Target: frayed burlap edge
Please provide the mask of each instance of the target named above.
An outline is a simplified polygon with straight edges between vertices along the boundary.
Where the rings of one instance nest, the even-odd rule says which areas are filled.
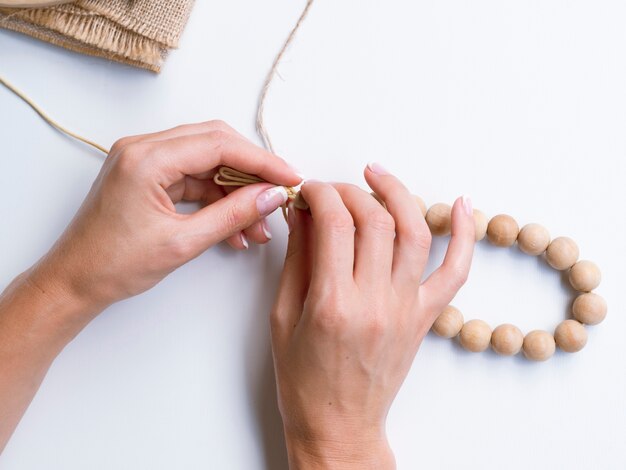
[[[51,9],[34,9],[28,10],[2,18],[2,12],[0,12],[0,26],[30,35],[77,52],[87,53],[127,63],[135,66],[139,65],[146,69],[158,72],[163,64],[168,48],[162,44],[121,27],[105,17],[85,11],[77,10],[72,13]]]
[[[117,10],[112,10],[99,1],[93,0],[85,0],[77,2],[77,5],[91,12],[95,12],[108,18],[114,22],[134,32],[162,43],[170,48],[178,48],[179,41],[192,10],[193,2],[188,3],[179,18],[179,24],[172,28],[164,28],[160,23],[152,24],[145,24],[145,18],[135,16],[139,13],[131,10],[123,13]]]
[[[23,22],[18,21],[2,24],[3,28],[30,36],[49,43],[78,53],[106,59],[148,70],[152,72],[159,73],[161,69],[162,63],[166,56],[166,51],[163,52],[162,61],[157,64],[151,64],[137,61],[95,48],[80,42],[64,36],[54,31],[44,29],[38,26]]]

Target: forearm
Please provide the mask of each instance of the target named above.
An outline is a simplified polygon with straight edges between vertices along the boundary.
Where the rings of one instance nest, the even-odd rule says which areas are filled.
[[[64,347],[86,325],[85,307],[80,302],[46,284],[36,284],[31,277],[32,272],[27,272],[17,277],[0,296],[0,453],[2,451],[38,389],[50,365]]]

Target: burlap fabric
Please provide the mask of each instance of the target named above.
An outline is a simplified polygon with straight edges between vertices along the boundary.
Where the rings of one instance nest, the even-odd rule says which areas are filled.
[[[23,9],[0,8],[0,27],[20,32],[65,48],[81,53],[98,56],[154,71],[159,72],[169,50],[178,47],[178,43],[193,6],[194,0],[79,0],[74,3],[43,8]]]

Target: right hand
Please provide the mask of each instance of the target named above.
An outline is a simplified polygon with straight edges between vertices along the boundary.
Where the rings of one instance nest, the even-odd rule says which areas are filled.
[[[474,244],[474,224],[470,199],[457,199],[452,212],[452,236],[444,262],[424,283],[420,284],[429,254],[431,235],[416,201],[400,181],[377,164],[372,164],[365,171],[366,182],[386,204],[387,211],[368,193],[352,185],[306,182],[301,193],[309,205],[311,214],[289,208],[291,230],[287,256],[277,299],[272,314],[272,342],[277,381],[279,407],[282,415],[290,462],[293,468],[394,468],[395,462],[386,439],[385,424],[388,411],[409,370],[420,343],[438,315],[465,282],[470,268]]]

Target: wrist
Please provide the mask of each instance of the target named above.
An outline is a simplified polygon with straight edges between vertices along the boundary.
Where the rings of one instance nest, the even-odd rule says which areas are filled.
[[[293,470],[324,469],[380,469],[384,470],[395,469],[395,459],[384,432],[365,433],[360,429],[358,432],[345,433],[342,439],[333,438],[329,439],[317,437],[304,437],[286,433],[285,437],[289,460],[289,467]]]
[[[50,343],[62,348],[80,332],[102,309],[86,298],[73,291],[70,285],[65,283],[62,273],[47,272],[47,269],[38,264],[17,277],[6,290],[4,296],[13,305],[11,310],[21,317],[21,324],[28,327],[33,338]]]

